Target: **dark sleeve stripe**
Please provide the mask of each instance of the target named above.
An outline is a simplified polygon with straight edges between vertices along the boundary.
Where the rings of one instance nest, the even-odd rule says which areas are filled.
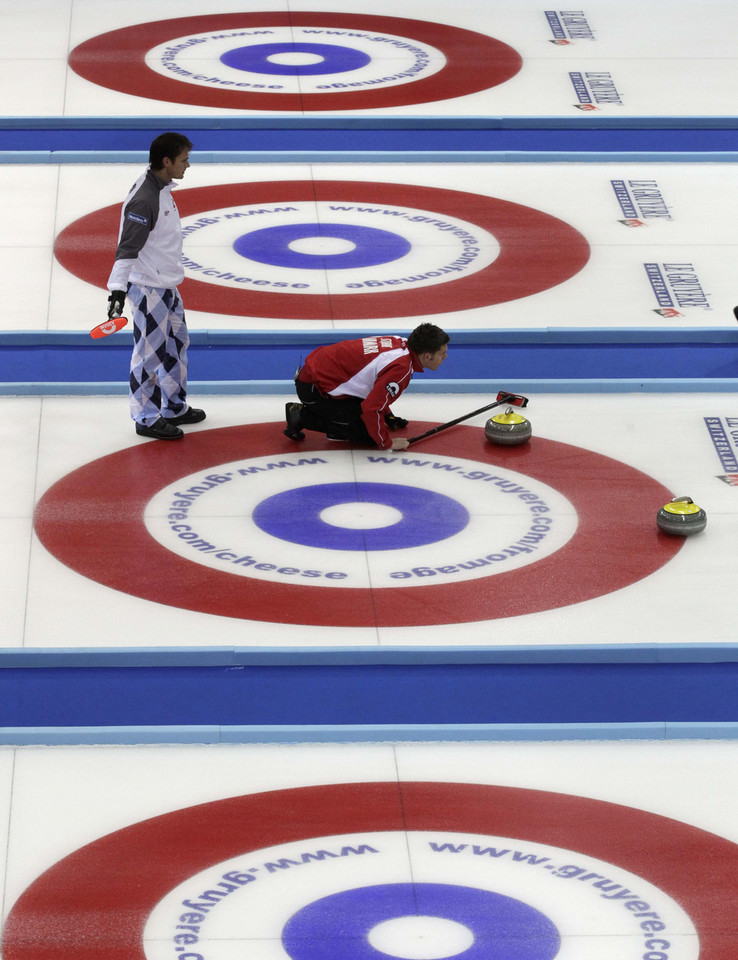
[[[125,259],[135,260],[146,242],[157,221],[159,210],[159,191],[153,189],[148,180],[144,180],[140,187],[125,205],[118,245],[114,260]]]

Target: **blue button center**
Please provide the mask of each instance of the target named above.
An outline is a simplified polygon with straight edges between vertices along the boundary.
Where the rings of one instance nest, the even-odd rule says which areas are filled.
[[[284,949],[293,960],[387,960],[387,953],[377,950],[368,939],[374,927],[389,920],[407,917],[429,917],[449,920],[466,927],[474,939],[470,947],[449,955],[456,960],[553,960],[560,948],[560,935],[555,925],[539,910],[519,900],[489,891],[460,885],[427,883],[407,884],[398,883],[356,888],[328,896],[307,905],[292,916],[285,925],[282,936]],[[399,947],[391,956],[403,957]]]
[[[287,268],[320,270],[333,269],[353,269],[374,266],[396,260],[406,255],[412,248],[411,243],[399,234],[377,228],[351,224],[313,223],[287,224],[259,229],[240,236],[233,244],[234,250],[240,255],[260,263]],[[335,239],[349,242],[354,248],[345,252],[329,254],[320,253],[319,241]],[[316,254],[297,251],[289,245],[304,240],[315,240],[318,250]]]
[[[262,501],[253,512],[253,521],[263,531],[279,539],[302,545],[327,549],[364,551],[401,549],[434,543],[452,536],[465,528],[471,518],[465,507],[448,496],[420,488],[398,484],[355,482],[313,485],[281,492]],[[383,505],[397,511],[398,520],[378,528],[366,529],[339,526],[324,519],[321,514],[328,508],[343,504],[358,504],[362,503]]]
[[[362,68],[372,61],[368,54],[352,48],[331,44],[282,42],[280,43],[256,44],[233,49],[221,55],[220,60],[223,64],[234,69],[254,73],[277,76],[310,76],[348,72]],[[307,54],[321,58],[318,62],[289,64],[289,56],[295,54]]]

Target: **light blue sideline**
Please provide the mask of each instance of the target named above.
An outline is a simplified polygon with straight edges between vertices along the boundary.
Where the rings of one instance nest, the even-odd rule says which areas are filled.
[[[485,664],[624,664],[719,663],[738,662],[738,643],[677,643],[667,644],[642,643],[638,644],[594,644],[475,646],[392,646],[370,645],[347,647],[242,646],[238,647],[70,647],[0,648],[0,669],[38,668],[185,667],[343,666]]]
[[[738,378],[667,378],[663,379],[623,379],[601,380],[575,379],[547,380],[514,380],[505,382],[484,380],[438,380],[413,383],[408,392],[431,394],[496,394],[501,389],[525,395],[539,393],[568,394],[679,393],[725,393],[738,392]],[[128,381],[108,382],[0,382],[0,396],[70,397],[125,396],[128,391]],[[290,394],[293,390],[292,380],[246,381],[202,381],[190,380],[189,389],[192,394],[237,396]]]
[[[645,723],[542,724],[451,724],[431,725],[415,724],[339,725],[210,726],[14,727],[0,728],[0,746],[18,746],[188,744],[271,744],[334,743],[339,744],[382,743],[502,742],[541,741],[567,742],[576,741],[624,741],[733,740],[738,738],[738,723],[689,723],[661,721]]]
[[[738,151],[695,151],[673,152],[645,151],[425,151],[404,150],[400,151],[252,151],[197,151],[197,162],[217,164],[346,163],[515,163],[608,163],[617,162],[700,163],[738,163]],[[0,151],[0,164],[144,164],[148,162],[148,151],[78,151],[68,150],[14,151]]]

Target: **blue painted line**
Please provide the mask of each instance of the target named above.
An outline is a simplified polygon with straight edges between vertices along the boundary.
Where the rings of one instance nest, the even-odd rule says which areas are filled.
[[[194,142],[198,162],[222,162],[226,156],[243,158],[239,162],[251,162],[254,151],[261,156],[284,154],[340,158],[391,155],[430,159],[448,154],[458,159],[493,155],[509,159],[531,157],[619,158],[718,155],[738,151],[738,125],[735,118],[621,118],[617,119],[567,118],[437,118],[433,117],[393,118],[188,118],[184,117],[140,118],[5,118],[0,124],[0,150],[31,153],[56,152],[68,162],[79,162],[73,155],[107,152],[113,160],[117,154],[147,148],[154,129],[178,129]]]
[[[247,666],[11,668],[0,670],[0,727],[233,726],[290,726],[498,724],[615,724],[630,723],[715,724],[738,723],[738,661],[698,662],[641,663],[475,663],[251,665]]]
[[[452,347],[444,367],[445,379],[461,383],[483,380],[509,384],[537,381],[581,381],[586,370],[586,381],[625,381],[640,383],[659,381],[731,381],[738,378],[738,329],[698,331],[649,331],[614,332],[583,331],[452,332]],[[81,332],[0,334],[0,384],[29,383],[68,384],[70,371],[79,384],[120,382],[127,376],[132,338],[126,331],[97,342]],[[191,370],[204,382],[281,381],[287,384],[298,362],[318,343],[328,343],[350,336],[351,331],[295,332],[285,333],[203,331],[193,333],[190,350]],[[423,387],[434,378],[415,377]]]

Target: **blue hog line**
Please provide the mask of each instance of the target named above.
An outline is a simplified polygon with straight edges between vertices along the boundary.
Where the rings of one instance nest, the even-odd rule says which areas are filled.
[[[651,909],[651,905],[624,886],[601,875],[575,865],[553,866],[549,857],[492,847],[483,847],[479,845],[428,842],[432,851],[438,853],[450,853],[456,855],[466,852],[478,857],[504,858],[511,854],[513,862],[522,863],[532,866],[543,866],[555,878],[591,883],[591,887],[603,891],[599,896],[610,901],[617,901],[636,918],[641,919],[640,927],[646,937],[665,931],[667,926],[658,913]],[[646,943],[647,949],[656,949],[652,944],[659,943],[659,949],[668,950],[672,945],[665,939]],[[648,957],[648,960],[668,960],[668,955],[664,953],[658,956]]]
[[[175,927],[176,932],[173,938],[178,960],[206,960],[201,954],[192,952],[182,953],[183,947],[191,947],[200,942],[201,936],[201,925],[211,910],[215,907],[226,897],[258,879],[255,874],[262,870],[269,874],[299,866],[323,861],[328,858],[339,858],[354,855],[360,856],[366,853],[380,853],[377,849],[366,844],[362,844],[357,847],[343,846],[338,853],[323,849],[313,852],[301,853],[299,861],[288,858],[265,862],[259,867],[228,871],[222,875],[222,879],[211,888],[202,892],[194,899],[183,899],[180,904],[188,911],[179,916],[179,922]]]

